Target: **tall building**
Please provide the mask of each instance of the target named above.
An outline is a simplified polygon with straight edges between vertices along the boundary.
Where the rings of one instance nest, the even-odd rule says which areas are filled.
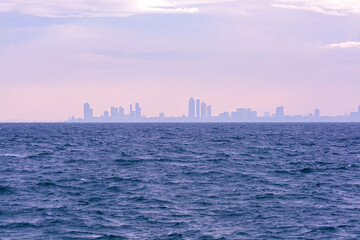
[[[114,107],[111,107],[111,111],[110,114],[111,112],[111,117],[113,120],[118,118],[118,108]]]
[[[208,105],[207,108],[207,118],[209,118],[209,120],[212,116],[212,109],[211,105]]]
[[[196,118],[200,118],[200,101],[198,98],[196,101]]]
[[[107,119],[109,118],[109,112],[108,111],[104,111],[104,118]]]
[[[138,120],[139,119],[141,118],[141,109],[139,103],[135,103],[135,116]]]
[[[124,109],[124,108],[120,106],[119,109],[119,118],[123,118],[125,114]]]
[[[284,107],[282,106],[278,107],[276,109],[276,116],[277,118],[281,118],[284,117]]]
[[[206,110],[207,107],[205,102],[202,102],[201,105],[201,117],[202,119],[206,118],[206,112],[207,108]]]
[[[319,109],[315,109],[314,114],[315,117],[318,118],[320,117],[320,110]]]
[[[93,111],[90,107],[90,104],[89,103],[85,103],[84,106],[84,119],[85,121],[89,121],[92,120],[93,116]]]
[[[188,117],[192,119],[195,118],[195,102],[194,98],[190,98],[188,108]]]
[[[130,118],[134,118],[135,116],[135,112],[133,110],[132,104],[130,104]]]

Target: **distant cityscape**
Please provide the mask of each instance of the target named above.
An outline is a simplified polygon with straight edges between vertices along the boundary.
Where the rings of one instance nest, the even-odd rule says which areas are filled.
[[[322,116],[319,109],[315,109],[314,112],[307,115],[287,115],[283,106],[280,106],[276,108],[274,113],[265,112],[263,116],[258,116],[258,113],[249,108],[238,108],[232,112],[224,112],[216,116],[212,115],[212,107],[199,99],[190,98],[188,105],[188,113],[179,117],[167,116],[163,113],[159,113],[158,117],[147,117],[142,114],[142,110],[139,103],[131,104],[130,103],[129,112],[125,114],[125,109],[122,107],[111,107],[109,111],[105,110],[102,116],[94,116],[93,111],[89,103],[84,103],[83,114],[83,118],[77,118],[73,117],[67,121],[72,122],[360,122],[360,104],[356,112],[339,116]]]

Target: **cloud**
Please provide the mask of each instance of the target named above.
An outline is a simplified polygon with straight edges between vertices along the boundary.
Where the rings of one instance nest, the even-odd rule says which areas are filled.
[[[332,44],[327,45],[328,48],[360,48],[360,42],[350,41],[347,42]]]
[[[2,0],[0,3],[0,12],[17,11],[23,13],[43,17],[124,17],[136,14],[157,13],[165,13],[169,14],[174,13],[195,13],[199,12],[199,6],[205,4],[221,2],[225,0],[185,0],[181,1],[173,0]]]
[[[21,13],[43,17],[67,18],[72,17],[78,18],[85,17],[125,17],[140,14],[147,14],[151,13],[162,14],[182,14],[203,13],[218,14],[224,13],[228,15],[248,15],[244,8],[254,9],[271,6],[279,8],[306,10],[329,15],[342,16],[354,13],[360,14],[360,0],[271,0],[268,2],[260,0],[0,0],[0,12],[16,11]]]
[[[252,10],[270,6],[278,8],[296,9],[310,11],[328,15],[341,16],[352,14],[360,14],[360,0],[271,0],[267,2],[262,0],[0,0],[0,13],[14,11],[26,14],[43,17],[64,18],[99,17],[125,17],[140,14],[183,14],[204,13],[215,14],[238,15],[248,15],[248,9]]]
[[[330,15],[343,16],[355,13],[356,14],[360,14],[360,0],[315,0],[317,1],[311,0],[274,0],[272,5],[275,7],[294,9],[306,10],[320,13]]]

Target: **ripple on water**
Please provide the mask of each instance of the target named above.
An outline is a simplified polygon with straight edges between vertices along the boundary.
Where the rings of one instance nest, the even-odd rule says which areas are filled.
[[[0,239],[226,239],[359,239],[360,209],[360,184],[358,180],[360,139],[359,124],[16,124],[0,124],[1,134],[0,162],[3,166],[0,171]]]

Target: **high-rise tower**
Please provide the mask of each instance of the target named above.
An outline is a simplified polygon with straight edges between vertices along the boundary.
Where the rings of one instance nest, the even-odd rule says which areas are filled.
[[[201,105],[201,118],[204,119],[206,118],[206,114],[207,108],[206,110],[207,107],[205,102],[202,102]]]
[[[320,116],[320,110],[319,109],[315,109],[314,114],[316,118],[319,118]]]
[[[125,114],[124,112],[124,108],[120,106],[119,109],[119,118],[123,118]]]
[[[200,101],[198,98],[196,101],[196,118],[200,118]]]
[[[132,120],[135,116],[135,112],[133,110],[132,104],[130,104],[130,117]]]
[[[209,120],[212,116],[212,109],[211,105],[208,105],[207,108],[207,118],[209,118]]]
[[[111,113],[110,111],[111,115],[111,119],[116,120],[117,119],[119,114],[118,113],[118,108],[114,107],[111,107]]]
[[[141,109],[139,103],[135,103],[135,116],[138,120],[139,119],[141,118]]]
[[[89,121],[92,120],[93,116],[93,111],[90,107],[90,104],[89,103],[85,103],[84,106],[84,119],[85,121]]]
[[[276,117],[280,118],[284,117],[284,107],[282,106],[278,107],[276,109]]]
[[[188,117],[192,119],[195,118],[195,102],[194,98],[190,98],[188,108]]]

